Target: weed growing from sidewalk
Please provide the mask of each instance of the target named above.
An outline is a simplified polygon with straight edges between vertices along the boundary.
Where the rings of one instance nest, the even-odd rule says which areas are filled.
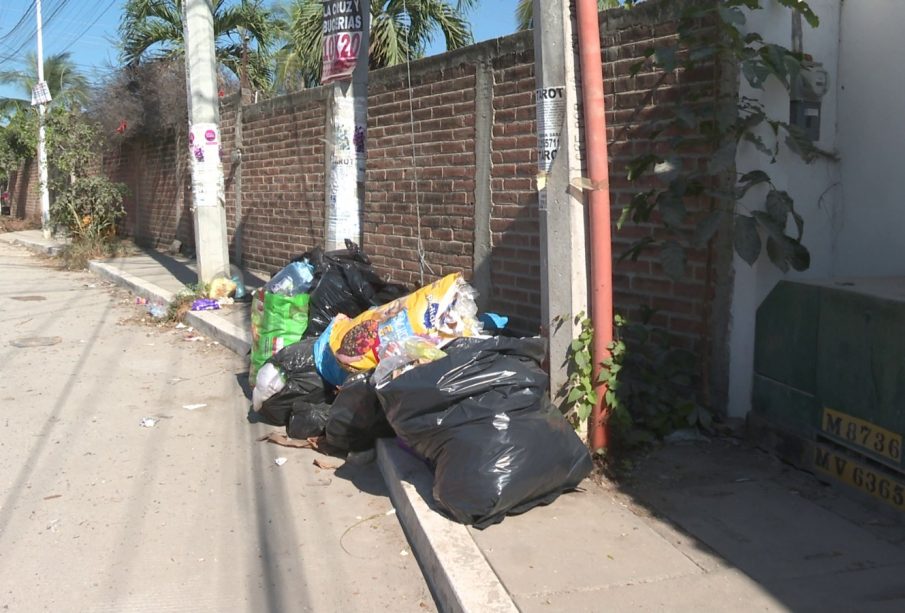
[[[88,268],[88,263],[92,260],[103,259],[125,255],[131,252],[134,247],[130,242],[97,237],[93,239],[83,238],[62,247],[57,257],[61,268],[67,270],[83,270]]]
[[[205,284],[189,284],[174,296],[168,307],[165,321],[172,322],[180,322],[184,320],[186,314],[191,308],[192,303],[197,299],[202,298],[207,296],[209,291],[209,285]]]

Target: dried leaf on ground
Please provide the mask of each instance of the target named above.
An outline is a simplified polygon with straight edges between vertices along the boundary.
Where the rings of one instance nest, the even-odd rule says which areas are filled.
[[[319,459],[321,458],[316,458],[313,462],[314,465],[321,469],[328,470],[333,470],[338,469],[340,465],[335,464]]]

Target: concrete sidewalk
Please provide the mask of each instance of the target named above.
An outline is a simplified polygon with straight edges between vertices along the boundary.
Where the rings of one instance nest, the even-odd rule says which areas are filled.
[[[387,439],[378,446],[378,460],[400,520],[441,610],[447,611],[811,611],[905,611],[905,526],[892,511],[847,497],[737,439],[726,437],[705,442],[664,446],[645,457],[621,483],[585,481],[581,490],[479,532],[449,521],[433,510],[430,471]],[[150,251],[138,256],[93,263],[91,270],[151,300],[167,301],[194,277],[192,262]],[[240,353],[248,352],[247,306],[192,315],[191,324]],[[7,236],[0,239],[27,245],[28,236]]]

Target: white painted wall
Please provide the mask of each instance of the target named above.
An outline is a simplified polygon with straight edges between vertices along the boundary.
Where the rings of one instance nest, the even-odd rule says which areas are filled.
[[[807,164],[783,146],[775,164],[749,145],[741,145],[737,153],[736,162],[738,173],[761,169],[769,173],[777,188],[788,192],[794,200],[796,209],[805,220],[803,242],[811,253],[811,268],[803,273],[789,272],[785,278],[825,278],[834,275],[834,253],[843,223],[842,191],[840,187],[840,162],[822,160]],[[765,250],[752,268],[736,255],[733,264],[735,273],[729,334],[730,364],[729,397],[727,411],[729,416],[742,417],[750,410],[752,383],[756,309],[783,275],[769,260]],[[822,64],[828,75],[828,92],[823,99],[820,146],[824,150],[837,151],[836,129],[838,102],[838,49],[840,18],[840,0],[808,0],[821,20],[816,30],[803,21],[803,51]],[[791,48],[791,11],[768,0],[764,0],[765,9],[748,13],[747,30],[760,32],[765,40]],[[782,85],[774,81],[769,82],[763,91],[752,89],[743,77],[739,94],[760,100],[770,117],[789,121],[789,96]],[[751,190],[741,205],[763,210],[767,187],[761,186]],[[765,141],[769,143],[770,133],[764,132]]]
[[[905,0],[874,0],[867,2],[832,0],[808,0],[822,22],[816,31],[804,23],[804,51],[823,63],[829,75],[829,91],[824,100],[820,147],[836,152],[840,161],[806,165],[786,150],[775,165],[767,167],[780,189],[788,190],[805,220],[804,242],[813,257],[810,271],[789,274],[786,278],[905,275],[905,251],[902,247],[905,224],[905,191],[902,170],[905,153],[905,38],[901,35],[905,22]],[[730,331],[730,392],[728,414],[742,417],[750,410],[756,309],[782,276],[764,257],[751,268],[736,256]],[[791,12],[773,3],[767,9],[749,14],[749,26],[768,40],[790,46]],[[781,87],[773,85],[764,92],[752,91],[743,80],[741,94],[759,98],[774,116],[787,118],[788,97]],[[751,147],[741,147],[736,158],[738,170],[744,172],[767,162]],[[752,195],[751,205],[760,205]]]
[[[834,256],[834,272],[840,276],[905,275],[905,251],[903,237],[905,226],[905,116],[905,0],[872,0],[868,2],[843,2],[839,70],[839,114],[837,145],[841,154],[842,198],[839,235]]]

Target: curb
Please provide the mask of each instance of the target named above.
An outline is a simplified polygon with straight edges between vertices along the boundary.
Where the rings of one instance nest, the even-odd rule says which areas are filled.
[[[431,508],[427,502],[431,497],[433,477],[424,464],[396,445],[395,439],[378,439],[377,444],[377,460],[399,520],[417,558],[440,611],[456,613],[474,612],[489,613],[510,613],[519,611],[511,598],[464,525],[453,522]]]
[[[228,348],[241,356],[246,356],[250,353],[251,345],[250,333],[210,311],[204,312],[188,312],[185,317],[186,323],[192,326],[202,334]],[[136,295],[150,300],[171,303],[174,298],[174,293],[123,271],[102,261],[90,261],[89,266],[89,271],[113,283],[124,287]]]
[[[465,526],[449,520],[431,508],[427,501],[431,500],[432,476],[426,466],[400,448],[390,439],[380,439],[377,444],[377,462],[399,519],[440,611],[455,613],[478,612],[485,613],[514,613],[518,609]],[[250,353],[250,333],[210,311],[186,313],[186,323],[243,357]],[[124,287],[140,297],[170,303],[174,297],[173,293],[101,261],[90,261],[89,270],[103,279]]]
[[[8,244],[21,246],[33,252],[51,256],[57,256],[61,251],[64,245],[63,244],[49,241],[45,243],[31,240],[20,237],[7,238],[3,236],[2,240]]]

